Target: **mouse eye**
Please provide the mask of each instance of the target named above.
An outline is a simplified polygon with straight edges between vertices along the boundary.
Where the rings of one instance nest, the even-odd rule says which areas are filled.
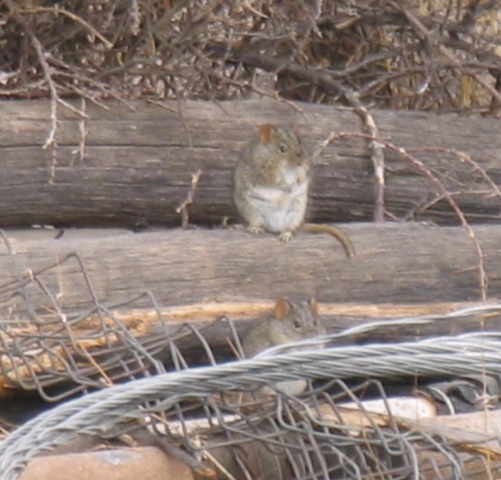
[[[293,325],[296,330],[299,330],[301,327],[302,326],[301,321],[297,320],[295,320]]]
[[[282,153],[287,153],[288,151],[288,147],[286,145],[282,144],[279,147],[279,151]]]

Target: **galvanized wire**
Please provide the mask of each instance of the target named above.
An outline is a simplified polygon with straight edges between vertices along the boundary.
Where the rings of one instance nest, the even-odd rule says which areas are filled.
[[[102,429],[116,425],[125,419],[138,418],[145,415],[145,405],[149,405],[146,412],[170,412],[170,419],[176,418],[174,414],[181,401],[188,399],[207,399],[210,393],[240,389],[246,389],[264,383],[273,385],[280,381],[301,377],[312,379],[336,379],[364,377],[369,378],[438,375],[501,374],[501,333],[486,332],[452,337],[441,337],[418,342],[338,347],[294,351],[275,355],[265,354],[253,359],[163,374],[108,388],[65,403],[28,422],[9,435],[0,445],[0,468],[2,479],[11,480],[15,479],[25,463],[38,454],[56,446],[71,441],[81,434],[98,434]],[[302,439],[313,436],[317,446],[320,437],[313,435],[315,429],[311,426],[302,432]],[[322,448],[338,448],[333,441],[332,432],[329,432]],[[343,439],[345,445],[352,446],[356,443],[352,435]],[[393,434],[393,438],[402,441],[407,437],[397,430]],[[381,446],[384,435],[375,436],[374,442]],[[280,418],[285,418],[278,405],[275,414]],[[457,462],[458,475],[452,478],[462,478],[461,469]],[[290,433],[296,425],[289,425],[286,430]],[[360,478],[355,474],[345,478]],[[417,463],[411,462],[413,470]]]
[[[0,354],[2,358],[0,373],[5,383],[25,391],[36,391],[45,401],[58,401],[80,392],[98,388],[126,379],[131,379],[150,373],[165,373],[163,363],[158,359],[158,354],[165,346],[168,328],[164,328],[156,335],[144,341],[135,337],[115,315],[114,309],[126,307],[132,309],[137,305],[157,313],[157,324],[163,325],[162,315],[153,295],[147,292],[116,305],[106,305],[98,300],[84,264],[78,253],[71,253],[53,263],[34,271],[27,270],[19,265],[5,232],[0,230],[0,234],[13,265],[14,279],[0,285],[0,303],[3,307],[0,313]],[[75,271],[75,285],[79,285],[81,307],[69,309],[58,295],[59,289],[57,272],[63,264]],[[169,328],[170,334],[173,338],[176,328]],[[99,348],[85,348],[93,344]],[[59,390],[53,390],[55,385],[59,386]]]

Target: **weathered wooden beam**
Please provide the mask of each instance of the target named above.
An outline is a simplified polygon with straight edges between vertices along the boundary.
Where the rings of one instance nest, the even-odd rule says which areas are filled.
[[[3,314],[10,312],[13,317],[30,305],[33,312],[54,313],[56,304],[63,305],[65,313],[79,311],[102,303],[109,307],[127,301],[145,292],[150,292],[160,307],[208,302],[224,302],[258,300],[274,301],[281,295],[316,296],[320,302],[332,303],[347,302],[357,304],[458,302],[477,301],[481,299],[479,264],[476,248],[466,229],[458,227],[433,227],[416,224],[354,224],[341,226],[353,241],[358,256],[349,259],[337,240],[325,234],[300,233],[289,243],[284,244],[271,234],[256,235],[231,229],[173,229],[148,232],[73,236],[71,230],[60,238],[20,238],[12,236],[9,249],[5,246],[0,249],[0,270],[2,274],[0,301]],[[474,228],[482,249],[490,295],[494,298],[501,289],[501,257],[498,253],[501,240],[501,225],[479,225]],[[152,298],[146,296],[128,304],[126,308],[152,308]]]
[[[58,114],[57,148],[42,148],[50,128],[49,102],[43,100],[26,102],[0,102],[0,204],[2,208],[0,226],[43,224],[93,226],[180,225],[180,216],[175,210],[186,198],[193,174],[202,171],[189,218],[195,224],[219,224],[225,216],[236,217],[231,195],[231,173],[237,155],[261,122],[297,123],[307,146],[313,148],[333,131],[359,133],[363,131],[359,117],[350,110],[318,105],[299,104],[295,107],[278,101],[200,102],[166,103],[167,109],[141,102],[133,103],[134,111],[121,104],[110,103],[108,111],[92,105],[87,106],[88,121],[78,118],[75,114],[61,108]],[[501,183],[501,124],[492,119],[439,115],[429,113],[379,111],[374,113],[382,136],[400,147],[443,147],[465,152],[489,175],[495,184]],[[373,209],[373,176],[366,141],[360,138],[342,140],[326,148],[317,165],[311,194],[310,219],[321,222],[371,220]],[[456,216],[445,200],[439,198],[437,187],[406,160],[387,148],[386,209],[389,217],[414,218],[446,224],[458,224]],[[441,152],[412,152],[439,177],[471,222],[498,222],[501,203],[500,196],[473,165]],[[85,142],[85,155],[80,159],[79,146]]]

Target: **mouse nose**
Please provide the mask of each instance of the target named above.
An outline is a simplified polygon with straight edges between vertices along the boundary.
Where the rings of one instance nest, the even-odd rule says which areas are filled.
[[[297,149],[295,152],[294,158],[293,160],[295,165],[300,165],[302,164],[304,160],[303,153],[302,149]]]

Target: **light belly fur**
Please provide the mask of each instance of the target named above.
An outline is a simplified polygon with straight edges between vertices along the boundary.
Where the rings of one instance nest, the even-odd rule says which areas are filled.
[[[248,201],[253,205],[256,215],[261,217],[262,226],[266,229],[274,233],[279,233],[289,231],[293,231],[299,227],[303,222],[306,210],[308,194],[308,185],[305,181],[305,183],[298,185],[290,191],[286,191],[276,188],[256,187],[249,192]]]

